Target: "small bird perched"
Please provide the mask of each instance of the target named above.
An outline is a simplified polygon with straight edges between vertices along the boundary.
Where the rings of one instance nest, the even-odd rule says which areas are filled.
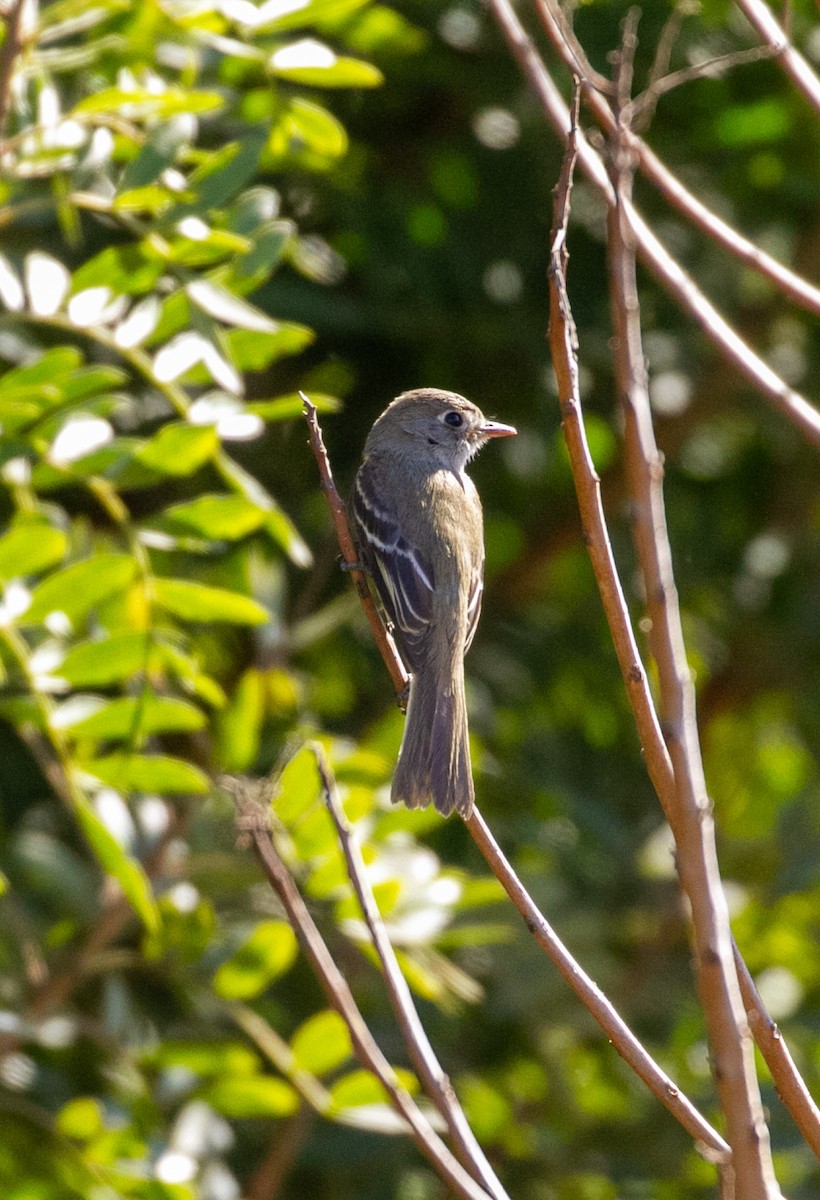
[[[361,557],[374,579],[406,666],[412,674],[405,729],[392,787],[392,800],[412,808],[433,804],[444,817],[455,809],[466,819],[472,811],[474,792],[469,747],[463,659],[474,637],[481,605],[484,557],[482,507],[474,484],[464,471],[467,464],[488,439],[515,435],[515,428],[486,419],[476,406],[459,394],[426,388],[403,393],[377,419],[367,438],[362,464],[355,478],[351,505]]]

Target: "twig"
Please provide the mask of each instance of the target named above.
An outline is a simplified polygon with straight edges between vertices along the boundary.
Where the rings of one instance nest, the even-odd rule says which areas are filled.
[[[5,36],[0,55],[0,154],[4,147],[4,133],[9,110],[15,62],[23,47],[22,28],[22,17],[26,0],[10,0],[5,20]]]
[[[648,145],[632,131],[623,131],[645,177],[655,185],[666,200],[694,225],[726,249],[746,266],[767,278],[791,301],[815,315],[820,317],[820,290],[741,235],[691,193],[654,153]],[[555,50],[582,82],[585,102],[605,134],[611,136],[616,130],[616,118],[604,94],[598,84],[598,76],[576,41],[570,47],[566,42],[561,21],[561,10],[549,0],[536,0],[538,13]]]
[[[400,704],[408,683],[408,677],[391,638],[380,616],[370,591],[365,573],[354,565],[358,563],[357,551],[351,535],[344,504],[333,481],[328,457],[318,420],[316,408],[304,393],[300,392],[308,427],[310,444],[320,470],[321,485],[327,496],[340,548],[375,641],[387,666]]]
[[[779,1095],[805,1140],[820,1161],[820,1112],[794,1062],[778,1026],[768,1014],[750,973],[736,946],[734,946],[734,957],[744,1004],[755,1041],[771,1073]]]
[[[303,1104],[283,1126],[277,1122],[271,1122],[271,1136],[264,1157],[246,1185],[244,1200],[275,1200],[287,1178],[303,1145],[311,1133],[315,1120],[315,1114],[311,1108]]]
[[[806,60],[790,43],[788,37],[767,5],[760,0],[734,0],[747,19],[776,54],[784,70],[816,111],[820,114],[820,81]]]
[[[695,320],[724,356],[747,379],[814,444],[820,445],[820,415],[803,396],[793,390],[759,357],[718,312],[665,248],[631,203],[625,206],[625,214],[643,260],[662,285]],[[549,120],[563,140],[569,132],[569,114],[566,104],[508,0],[488,0],[510,47],[542,105]],[[608,205],[613,206],[616,198],[600,158],[583,137],[579,137],[578,155],[581,168],[601,191]]]
[[[608,236],[610,291],[615,337],[615,372],[624,415],[627,470],[634,503],[634,537],[644,581],[652,627],[650,639],[658,669],[662,728],[673,766],[676,806],[675,834],[679,877],[691,904],[697,979],[709,1036],[713,1073],[726,1119],[739,1195],[750,1200],[779,1196],[754,1065],[752,1042],[734,965],[727,905],[719,874],[711,803],[707,794],[696,721],[694,687],[688,667],[664,509],[662,459],[655,441],[642,346],[634,242],[627,206],[631,207],[633,164],[628,146],[621,138],[612,144],[611,156],[616,205],[609,210]],[[631,32],[625,23],[623,49],[619,57],[624,83],[616,89],[624,102],[631,86]],[[628,124],[630,105],[621,103],[621,121]]]
[[[411,993],[385,929],[367,876],[365,864],[341,804],[332,771],[323,747],[318,743],[312,743],[311,748],[315,757],[324,792],[326,804],[334,821],[347,866],[347,870],[384,973],[385,983],[411,1059],[426,1091],[447,1124],[457,1155],[464,1166],[496,1200],[510,1200],[475,1138],[448,1077],[441,1067],[414,1005]]]
[[[716,1164],[725,1166],[731,1159],[731,1148],[653,1059],[591,978],[586,974],[564,945],[534,902],[501,850],[479,812],[475,809],[466,823],[475,843],[524,920],[527,928],[606,1035],[623,1059],[695,1140],[704,1157]]]
[[[375,1041],[354,999],[347,982],[335,962],[273,841],[262,816],[248,809],[239,819],[241,828],[250,836],[269,882],[277,894],[300,941],[330,1004],[346,1022],[354,1049],[362,1064],[375,1075],[385,1089],[394,1107],[407,1123],[409,1132],[417,1146],[457,1195],[467,1200],[494,1200],[491,1196],[470,1177],[432,1127],[427,1118],[401,1083],[395,1072]]]
[[[472,815],[465,823],[477,846],[524,918],[527,926],[626,1062],[632,1066],[656,1096],[716,1162],[723,1161],[728,1151],[726,1143],[647,1053],[594,983],[579,966],[551,928],[504,857],[475,807]],[[323,487],[330,500],[335,488],[329,462],[318,460],[323,479]],[[379,648],[389,670],[391,665],[388,655],[396,653],[389,643],[382,641]],[[639,663],[636,648],[633,662]]]

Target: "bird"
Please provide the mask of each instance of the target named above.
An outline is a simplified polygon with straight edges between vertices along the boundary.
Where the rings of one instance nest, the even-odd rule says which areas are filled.
[[[410,680],[405,727],[391,789],[391,801],[415,808],[432,804],[445,817],[456,811],[466,820],[472,814],[474,795],[464,683],[464,657],[473,641],[480,613],[483,588],[484,553],[482,504],[465,467],[488,440],[516,435],[516,428],[486,418],[477,406],[460,394],[427,387],[401,393],[372,425],[353,485],[350,507],[360,560],[373,580]]]

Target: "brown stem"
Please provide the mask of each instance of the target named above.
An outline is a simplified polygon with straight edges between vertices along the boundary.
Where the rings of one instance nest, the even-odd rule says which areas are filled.
[[[352,566],[358,562],[357,552],[350,530],[345,506],[331,478],[329,461],[318,420],[317,409],[304,393],[300,393],[303,403],[309,434],[310,444],[320,470],[321,484],[326,493],[344,563],[347,567],[375,641],[390,674],[400,705],[408,684],[408,677],[394,644],[377,610],[364,572]]]
[[[644,579],[652,628],[650,639],[659,674],[661,725],[672,763],[675,786],[676,819],[673,826],[681,884],[690,901],[699,991],[709,1034],[713,1071],[726,1121],[738,1193],[746,1200],[773,1200],[779,1193],[771,1161],[769,1142],[755,1071],[752,1041],[734,966],[728,910],[719,875],[712,808],[707,794],[696,721],[694,688],[687,661],[663,501],[663,461],[655,441],[642,344],[636,274],[634,227],[628,216],[634,167],[628,144],[621,138],[611,148],[616,205],[609,210],[608,236],[610,291],[615,339],[615,365],[619,396],[626,420],[625,437],[627,469],[634,506],[634,538]],[[630,105],[624,104],[622,120],[626,121]]]

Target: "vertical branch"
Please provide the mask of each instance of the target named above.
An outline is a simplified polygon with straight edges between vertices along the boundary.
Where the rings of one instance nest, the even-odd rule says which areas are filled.
[[[625,416],[626,462],[635,515],[634,536],[645,585],[652,628],[650,642],[659,672],[660,720],[673,768],[676,808],[674,826],[679,877],[691,904],[696,970],[712,1055],[712,1067],[727,1125],[738,1192],[745,1200],[764,1200],[778,1196],[754,1064],[752,1042],[734,964],[728,911],[719,876],[711,802],[707,794],[696,721],[694,688],[687,662],[663,499],[663,461],[655,440],[642,346],[633,231],[630,216],[634,158],[625,139],[617,138],[610,147],[616,204],[609,212],[608,241],[611,304],[615,334],[615,366],[619,397]],[[627,22],[619,73],[620,120],[628,124],[632,29]]]

